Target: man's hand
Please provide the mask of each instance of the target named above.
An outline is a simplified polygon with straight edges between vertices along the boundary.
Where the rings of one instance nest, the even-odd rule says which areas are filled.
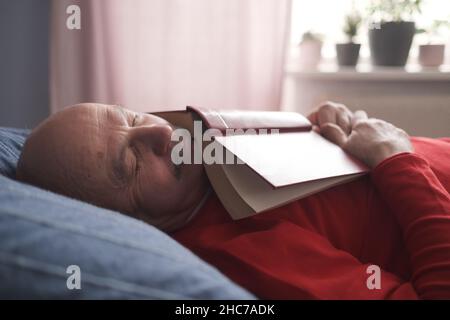
[[[314,126],[315,130],[321,134],[326,138],[340,146],[345,150],[368,165],[369,167],[374,168],[384,160],[399,153],[408,152],[413,152],[413,148],[407,133],[387,122],[377,119],[369,119],[364,111],[357,111],[353,114],[345,105],[328,102],[321,105],[313,112],[308,117]]]

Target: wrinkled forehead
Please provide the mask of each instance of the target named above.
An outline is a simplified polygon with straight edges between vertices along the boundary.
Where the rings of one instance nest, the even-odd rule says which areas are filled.
[[[89,146],[87,152],[89,153],[87,159],[95,169],[93,169],[107,179],[106,183],[117,186],[125,182],[122,177],[126,176],[124,167],[125,159],[127,155],[128,135],[128,123],[130,112],[118,106],[107,106],[101,105],[96,108],[95,112],[91,113],[93,118],[90,122],[90,136],[86,142]]]
[[[127,110],[117,105],[109,105],[88,103],[90,104],[80,104],[69,107],[56,114],[52,117],[54,121],[61,123],[73,123],[80,126],[87,125],[106,125],[110,123],[115,123],[119,119],[126,116],[128,112]]]
[[[77,144],[86,152],[96,152],[100,149],[105,149],[107,145],[117,143],[116,140],[123,136],[123,131],[127,123],[127,119],[126,112],[121,108],[116,106],[98,105],[84,105],[74,107],[62,117],[59,122],[59,130],[62,135],[66,136],[66,139]]]
[[[47,125],[53,129],[51,133],[52,144],[55,151],[62,158],[59,160],[65,162],[68,167],[72,170],[83,176],[86,174],[92,176],[94,170],[98,170],[98,175],[102,175],[102,166],[105,162],[110,138],[113,134],[111,127],[115,121],[114,116],[110,116],[108,106],[98,105],[82,105],[69,108],[54,117]]]

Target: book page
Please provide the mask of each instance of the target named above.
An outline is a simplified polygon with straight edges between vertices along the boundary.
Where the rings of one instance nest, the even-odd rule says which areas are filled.
[[[342,176],[312,181],[275,189],[255,172],[246,165],[223,165],[224,171],[234,188],[246,202],[255,212],[255,214],[269,210],[308,196],[326,189],[355,179],[363,174],[355,174],[346,176]],[[239,219],[247,217],[247,215],[239,217]]]
[[[345,152],[338,146],[330,142],[314,131],[306,132],[257,135],[217,136],[216,140],[239,158],[275,188],[283,187],[304,182],[359,173],[368,172],[368,168]]]

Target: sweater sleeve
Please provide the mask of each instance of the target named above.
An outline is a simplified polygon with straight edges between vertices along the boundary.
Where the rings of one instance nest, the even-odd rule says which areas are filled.
[[[373,181],[381,196],[387,203],[398,222],[403,232],[403,236],[410,259],[412,270],[412,276],[410,283],[420,299],[450,299],[450,196],[433,172],[426,160],[416,154],[408,153],[403,153],[390,158],[384,161],[372,171]]]

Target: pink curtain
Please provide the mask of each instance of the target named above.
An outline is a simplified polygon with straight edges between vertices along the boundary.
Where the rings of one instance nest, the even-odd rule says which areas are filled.
[[[291,0],[53,0],[51,30],[52,34],[51,61],[51,106],[52,112],[71,104],[90,101],[105,103],[119,104],[138,111],[149,111],[182,108],[188,104],[209,107],[261,109],[276,109],[280,106],[282,76],[290,7]],[[66,25],[66,7],[75,3],[81,7],[81,30],[67,30]]]

